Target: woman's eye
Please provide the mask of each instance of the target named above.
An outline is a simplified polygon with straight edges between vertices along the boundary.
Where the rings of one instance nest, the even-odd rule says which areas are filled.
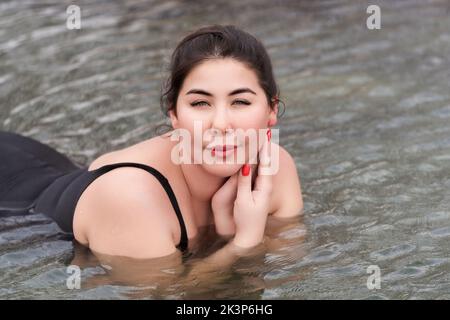
[[[241,104],[248,105],[250,105],[250,102],[243,100],[235,100],[234,102]]]
[[[195,102],[191,103],[191,106],[203,106],[208,105],[208,103],[204,101],[198,101],[200,102]]]

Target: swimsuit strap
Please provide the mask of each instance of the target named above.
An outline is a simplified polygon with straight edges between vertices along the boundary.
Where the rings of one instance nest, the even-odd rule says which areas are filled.
[[[145,170],[154,176],[160,183],[163,187],[167,194],[174,209],[180,225],[181,231],[181,238],[180,243],[176,246],[182,251],[186,250],[188,246],[188,240],[186,228],[176,197],[167,179],[164,175],[154,168],[140,163],[128,162],[121,162],[123,163],[118,163],[106,165],[99,168],[90,172],[100,173],[101,175],[113,169],[120,167],[133,167],[140,168]]]

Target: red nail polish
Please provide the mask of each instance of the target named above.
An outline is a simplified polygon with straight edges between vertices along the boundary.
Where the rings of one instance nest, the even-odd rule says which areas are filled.
[[[244,176],[248,176],[250,172],[250,165],[246,164],[244,164],[244,166],[242,168],[242,175]]]
[[[211,153],[212,156],[215,157],[215,148],[216,147],[212,148]]]
[[[271,130],[272,129],[268,128],[267,132],[267,136],[269,143],[271,139]]]

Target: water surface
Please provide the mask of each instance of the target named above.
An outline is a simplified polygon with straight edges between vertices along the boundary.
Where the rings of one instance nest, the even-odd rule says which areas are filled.
[[[450,299],[450,2],[444,0],[362,1],[229,1],[98,1],[78,1],[82,11],[82,30],[66,29],[66,8],[73,1],[3,1],[0,5],[0,130],[14,131],[47,143],[80,164],[87,164],[100,154],[127,146],[152,137],[154,127],[165,121],[159,109],[160,88],[173,47],[186,33],[202,25],[216,23],[238,25],[261,39],[271,55],[286,111],[279,124],[281,144],[294,156],[301,178],[305,207],[304,223],[288,223],[284,227],[271,229],[275,240],[264,253],[239,261],[228,272],[212,273],[210,279],[199,283],[169,280],[184,274],[176,267],[160,271],[168,276],[156,284],[134,285],[120,282],[88,252],[76,247],[44,215],[0,218],[0,298],[66,299],[81,298],[156,298],[355,299]],[[81,290],[68,290],[66,267],[74,258],[83,261]],[[366,24],[368,4],[378,4],[382,10],[381,30],[367,30]],[[381,271],[381,290],[369,290],[366,285],[369,265],[378,265]],[[186,268],[203,254],[214,252],[215,246],[201,249],[187,259]]]

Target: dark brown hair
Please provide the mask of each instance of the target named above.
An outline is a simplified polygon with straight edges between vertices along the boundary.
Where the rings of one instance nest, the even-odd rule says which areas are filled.
[[[192,69],[207,59],[224,58],[230,57],[242,62],[256,73],[261,87],[265,93],[270,107],[273,108],[276,102],[282,102],[279,98],[279,89],[275,81],[273,73],[271,60],[264,46],[260,41],[250,34],[232,25],[211,25],[199,29],[187,35],[177,46],[172,55],[169,70],[170,74],[166,82],[163,87],[160,102],[162,111],[167,117],[169,111],[173,109],[176,115],[176,109],[177,99],[184,80]]]

